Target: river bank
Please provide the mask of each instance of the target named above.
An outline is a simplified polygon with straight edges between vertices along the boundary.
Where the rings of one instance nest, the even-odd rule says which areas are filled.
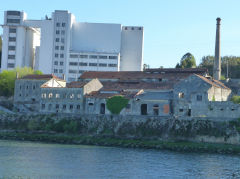
[[[240,155],[240,145],[223,144],[205,143],[201,143],[185,141],[165,141],[154,139],[156,140],[132,139],[115,138],[100,136],[85,136],[81,135],[59,134],[53,134],[33,133],[11,132],[0,132],[0,140],[7,140],[30,141],[34,141],[48,143],[71,144],[91,145],[104,146],[120,147],[133,148],[140,148],[151,149],[166,150],[182,152],[187,152],[208,153],[231,154],[235,154]]]

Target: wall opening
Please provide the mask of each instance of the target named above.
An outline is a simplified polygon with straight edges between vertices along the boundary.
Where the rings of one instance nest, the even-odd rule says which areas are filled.
[[[141,115],[147,115],[147,104],[141,104]]]
[[[100,108],[100,114],[105,114],[105,103],[101,103]]]
[[[188,116],[191,116],[191,109],[188,109]]]
[[[153,114],[158,116],[159,114],[159,105],[155,104],[153,107]]]

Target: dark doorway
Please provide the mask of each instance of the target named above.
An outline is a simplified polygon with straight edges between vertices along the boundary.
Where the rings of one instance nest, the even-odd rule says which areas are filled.
[[[100,110],[100,114],[105,114],[105,104],[103,103],[101,103]]]
[[[191,116],[191,109],[188,109],[188,116]]]
[[[153,114],[158,116],[159,114],[159,107],[156,103],[153,107]]]
[[[147,115],[147,104],[141,104],[141,115]]]

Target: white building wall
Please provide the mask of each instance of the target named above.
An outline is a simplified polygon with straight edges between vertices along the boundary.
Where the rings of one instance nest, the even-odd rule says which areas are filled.
[[[52,15],[52,19],[36,20],[26,20],[27,15],[24,12],[12,11],[18,15],[7,16],[7,10],[5,13],[3,29],[3,42],[2,65],[2,69],[12,69],[15,67],[21,67],[28,66],[41,71],[45,74],[49,74],[52,73],[61,78],[65,74],[67,80],[77,80],[83,71],[138,71],[142,70],[143,44],[143,27],[123,27],[119,24],[89,23],[76,22],[74,15],[66,11],[55,11]],[[20,19],[19,24],[13,23],[9,23],[9,19]],[[9,33],[9,27],[17,28],[16,33]],[[16,37],[16,41],[12,42],[8,41],[9,37]],[[8,46],[16,46],[15,50],[8,51]],[[77,54],[79,58],[70,58],[72,54]],[[15,59],[8,59],[9,55],[15,55]],[[80,55],[87,55],[89,58],[81,58]],[[77,66],[69,65],[73,62],[77,62]],[[81,63],[87,63],[87,66],[78,65]],[[101,58],[101,56],[106,56],[109,58],[105,59]],[[89,56],[97,56],[97,58],[91,58]],[[116,56],[112,60],[110,56]],[[98,65],[92,65],[93,63]]]
[[[122,27],[121,50],[120,70],[121,71],[142,71],[143,69],[143,38],[144,40],[143,33],[143,27],[138,27],[124,26]]]

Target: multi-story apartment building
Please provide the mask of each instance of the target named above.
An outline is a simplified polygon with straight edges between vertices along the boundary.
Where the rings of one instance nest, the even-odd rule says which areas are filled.
[[[52,14],[51,18],[46,17],[44,20],[28,20],[25,12],[15,11],[5,11],[4,15],[3,34],[2,65],[0,70],[10,70],[16,67],[21,67],[28,66],[41,71],[46,74],[54,74],[59,77],[65,76],[67,81],[75,81],[81,75],[83,71],[141,71],[143,62],[143,27],[129,26],[123,26],[120,24],[91,23],[76,22],[74,15],[66,11],[55,10]]]

